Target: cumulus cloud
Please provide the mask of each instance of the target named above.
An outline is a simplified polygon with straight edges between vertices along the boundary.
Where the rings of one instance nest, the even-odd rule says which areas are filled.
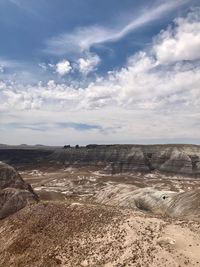
[[[22,109],[38,107],[43,108],[50,106],[53,102],[53,109],[67,108],[74,109],[82,109],[101,108],[107,106],[115,105],[131,109],[140,109],[153,110],[168,109],[170,105],[172,110],[179,108],[186,108],[189,106],[199,108],[200,102],[200,94],[199,90],[200,78],[200,70],[199,66],[188,65],[186,69],[183,65],[179,66],[175,65],[168,69],[160,67],[154,57],[150,57],[144,51],[129,59],[128,65],[119,71],[110,72],[106,79],[100,79],[90,83],[86,88],[76,88],[62,84],[58,84],[54,81],[49,81],[47,85],[41,85],[25,87],[15,85],[15,90],[11,90],[7,87],[3,89],[2,93],[7,99],[7,103],[1,106],[12,106],[17,109]]]
[[[46,52],[58,55],[75,52],[75,53],[79,52],[88,51],[93,45],[108,42],[112,42],[117,41],[136,29],[137,29],[154,20],[158,19],[166,14],[170,11],[190,1],[187,0],[174,0],[172,1],[167,1],[146,10],[142,10],[139,15],[135,17],[125,25],[116,28],[112,26],[110,27],[104,27],[96,25],[85,27],[76,28],[73,33],[65,33],[58,36],[52,38],[46,42],[47,46],[46,48]]]
[[[57,73],[62,76],[67,74],[68,73],[72,70],[72,68],[69,61],[68,60],[65,60],[61,61],[57,63],[55,68]]]
[[[62,76],[63,76],[71,72],[73,72],[77,71],[85,75],[86,75],[96,70],[98,68],[97,67],[101,61],[100,57],[96,54],[86,52],[88,53],[84,53],[83,57],[77,59],[71,62],[71,63],[67,60],[66,59],[58,62],[59,63],[54,64],[50,63],[39,63],[38,66],[44,71],[48,72],[48,71],[52,72],[57,73]]]
[[[179,42],[187,29],[187,34],[194,34],[194,24],[196,29],[200,26],[199,15],[199,10],[195,9],[185,18],[178,18],[174,27],[163,32],[158,36],[148,51],[141,51],[129,58],[127,63],[121,70],[109,72],[106,77],[99,77],[93,81],[90,81],[88,85],[75,87],[71,84],[57,84],[54,80],[50,81],[46,84],[41,84],[29,86],[25,86],[14,84],[5,84],[0,85],[0,110],[5,111],[14,110],[18,115],[19,120],[28,122],[32,113],[31,118],[37,122],[41,120],[56,123],[61,117],[77,123],[82,123],[90,125],[100,125],[101,129],[106,129],[111,126],[112,131],[103,134],[97,128],[95,131],[95,136],[90,134],[82,136],[86,142],[95,140],[113,142],[119,142],[125,140],[135,141],[131,138],[141,139],[176,138],[199,138],[200,124],[199,125],[200,107],[200,92],[199,88],[200,80],[200,63],[198,56],[188,56],[187,62],[185,57],[176,57],[176,60],[163,60],[158,52],[160,47],[169,39],[174,38],[179,40],[175,47],[178,51],[180,46]],[[71,132],[71,139],[82,137],[75,131]],[[66,132],[62,131],[59,136],[59,140],[66,137]],[[163,34],[170,31],[174,33],[169,38],[167,34]],[[55,129],[54,137],[59,135]],[[183,25],[179,24],[182,19]],[[26,112],[22,111],[26,108]]]
[[[159,62],[165,64],[177,61],[186,60],[196,60],[200,59],[200,8],[196,8],[195,12],[190,13],[186,18],[179,18],[175,20],[175,28],[170,27],[164,31],[156,38],[154,46],[154,51]]]
[[[95,70],[96,70],[97,65],[101,62],[99,61],[101,61],[99,56],[98,55],[94,55],[90,54],[87,57],[83,58],[79,58],[78,61],[78,69],[81,73],[86,74],[87,74]]]

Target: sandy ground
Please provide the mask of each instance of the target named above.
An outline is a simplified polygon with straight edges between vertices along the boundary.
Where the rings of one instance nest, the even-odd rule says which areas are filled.
[[[29,206],[8,218],[0,222],[0,266],[15,266],[19,267],[24,266],[38,267],[49,266],[90,266],[95,267],[99,266],[114,267],[124,266],[151,267],[161,267],[168,266],[172,267],[193,266],[200,266],[200,230],[199,223],[191,221],[175,220],[153,216],[146,214],[125,209],[121,210],[115,207],[74,203],[44,202],[33,206]]]
[[[191,220],[180,220],[135,210],[113,206],[94,203],[94,195],[109,185],[117,185],[122,184],[136,188],[152,187],[161,190],[168,190],[178,192],[200,188],[200,180],[189,177],[173,176],[168,176],[157,172],[148,174],[135,173],[129,174],[108,175],[95,168],[69,168],[57,170],[40,168],[36,170],[23,170],[22,177],[31,184],[41,199],[40,203],[28,206],[15,214],[5,219],[0,222],[0,267],[53,267],[58,266],[69,267],[96,267],[100,266],[111,267],[123,267],[127,266],[144,267],[169,267],[200,266],[200,222]]]

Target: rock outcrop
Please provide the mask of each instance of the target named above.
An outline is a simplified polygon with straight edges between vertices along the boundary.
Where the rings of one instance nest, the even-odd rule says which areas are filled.
[[[153,170],[158,170],[162,172],[180,174],[200,176],[200,146],[194,145],[111,145],[105,146],[98,146],[88,148],[82,147],[77,150],[72,148],[67,150],[56,150],[48,157],[51,162],[58,164],[82,166],[101,166],[105,168],[105,171],[112,173],[112,174],[124,172],[150,172]]]
[[[138,209],[160,215],[172,217],[181,218],[181,217],[200,220],[200,190],[193,190],[185,192],[160,191],[151,187],[137,189],[135,186],[122,184],[114,185],[108,185],[102,190],[97,193],[94,198],[97,202],[102,204],[122,207],[129,208],[136,210]]]
[[[24,149],[18,148],[19,149],[6,148],[0,149],[0,160],[4,161],[15,166],[23,167],[28,166],[38,166],[42,165],[59,166],[59,165],[80,167],[83,166],[93,166],[106,169],[104,170],[113,174],[123,172],[150,172],[153,170],[157,170],[162,172],[180,174],[200,176],[200,145],[87,145],[89,146],[76,148],[70,147],[66,149],[56,147],[46,148],[28,148]]]
[[[14,213],[22,208],[26,206],[27,203],[35,201],[38,201],[38,197],[36,193],[35,193],[30,185],[31,184],[26,183],[22,178],[15,170],[15,169],[8,165],[4,163],[0,162],[0,219],[4,218]]]

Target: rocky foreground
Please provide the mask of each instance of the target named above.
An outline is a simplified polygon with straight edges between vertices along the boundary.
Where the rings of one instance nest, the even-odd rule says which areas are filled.
[[[27,207],[0,222],[0,266],[47,267],[63,266],[68,267],[83,266],[98,267],[96,266],[116,267],[123,266],[152,267],[157,267],[200,266],[200,226],[198,222],[193,221],[175,220],[151,215],[126,209],[121,209],[114,207],[76,203],[55,203],[46,202]]]

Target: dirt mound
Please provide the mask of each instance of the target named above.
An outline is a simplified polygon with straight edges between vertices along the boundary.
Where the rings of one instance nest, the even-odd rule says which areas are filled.
[[[184,192],[173,195],[172,201],[171,202],[167,210],[166,209],[166,214],[168,214],[171,216],[176,217],[180,217],[184,216],[189,218],[193,217],[194,218],[198,218],[200,221],[200,190],[191,190],[193,191]]]
[[[0,219],[4,218],[17,211],[24,207],[25,207],[28,202],[37,201],[38,197],[36,193],[35,193],[30,185],[31,184],[26,183],[18,173],[10,166],[4,163],[0,163]]]
[[[199,252],[200,240],[199,224],[196,222],[176,221],[158,218],[152,218],[151,216],[125,209],[121,210],[115,207],[74,203],[55,203],[45,202],[27,207],[0,222],[0,266],[21,267],[53,267],[58,266],[67,267],[86,266],[90,267],[103,266],[107,267],[130,266],[137,267],[150,266],[148,267],[169,266],[173,267],[182,266],[199,266],[200,258]]]
[[[170,191],[162,191],[152,188],[142,188],[138,189],[134,186],[122,184],[116,184],[114,185],[107,185],[104,189],[99,191],[95,196],[95,200],[99,203],[110,205],[142,210],[151,212],[157,214],[166,215],[172,217],[186,217],[196,219],[200,219],[200,190],[194,190],[186,192],[179,193]]]

